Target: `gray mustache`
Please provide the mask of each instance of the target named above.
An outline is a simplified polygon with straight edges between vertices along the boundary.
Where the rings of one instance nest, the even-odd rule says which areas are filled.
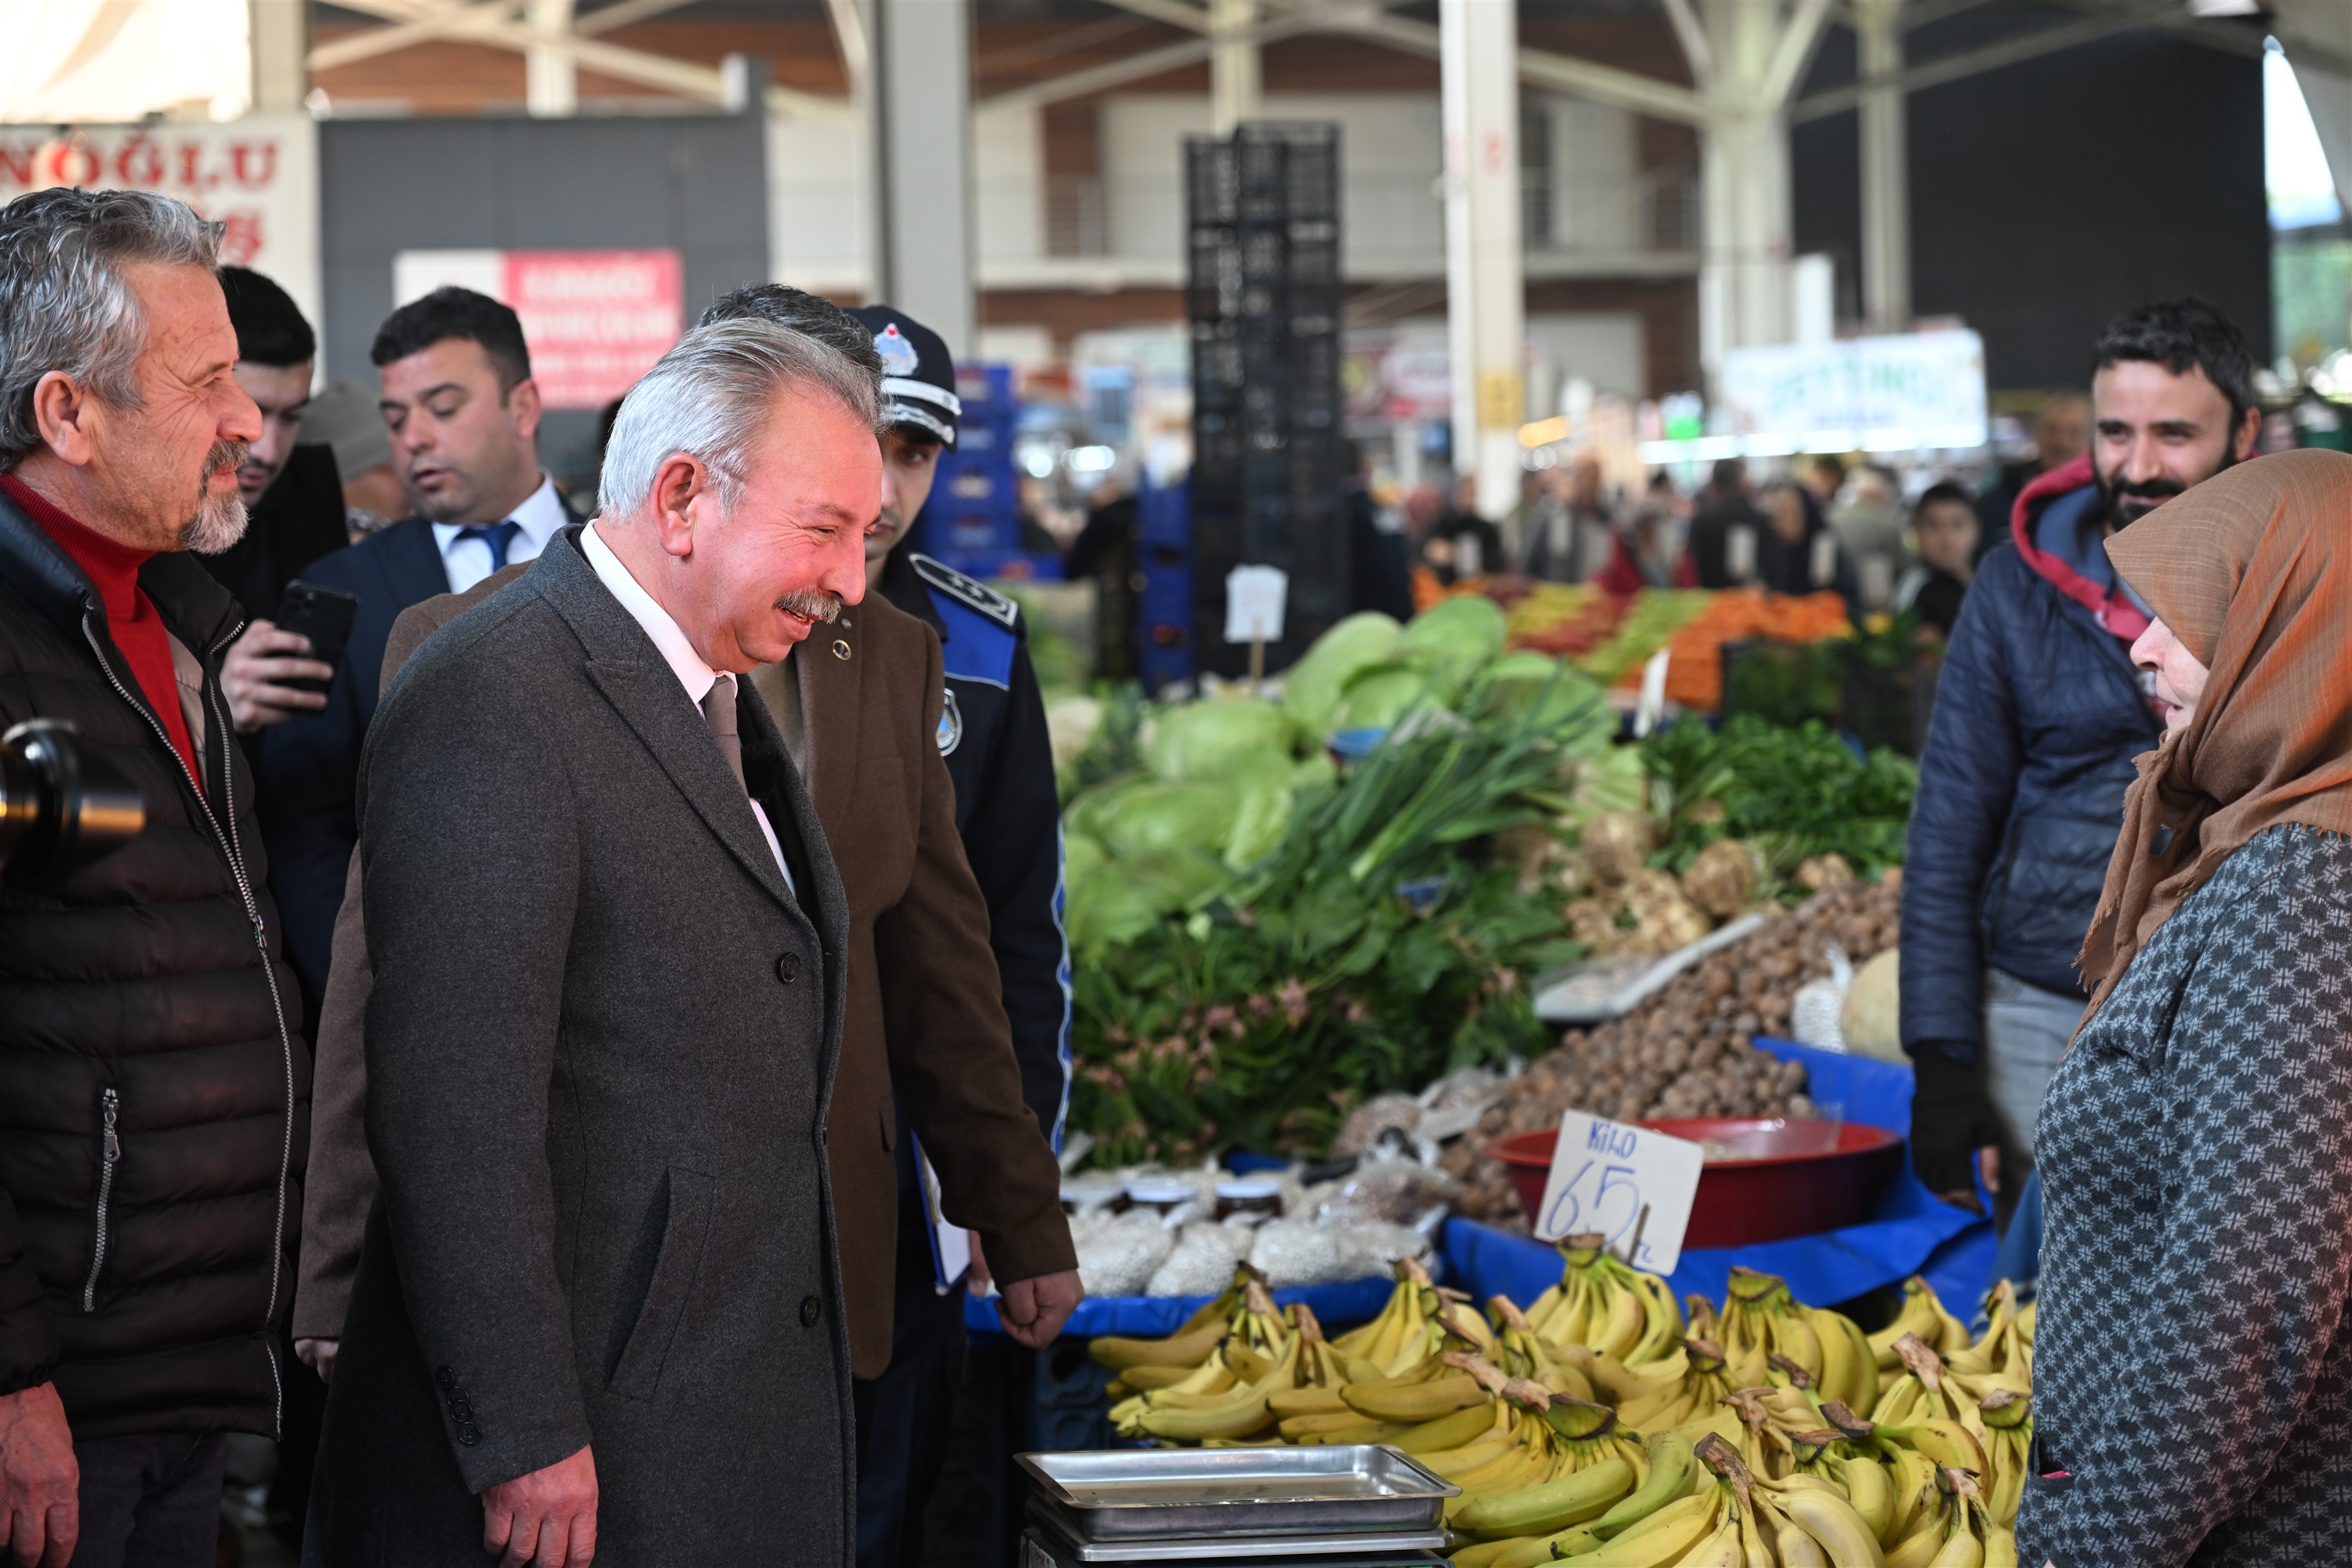
[[[844,602],[839,595],[820,589],[787,594],[775,601],[775,606],[788,613],[816,622],[829,624],[837,619],[844,607]]]

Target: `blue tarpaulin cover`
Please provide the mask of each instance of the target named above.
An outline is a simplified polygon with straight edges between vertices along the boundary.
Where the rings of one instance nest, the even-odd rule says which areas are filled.
[[[1826,1306],[1846,1301],[1917,1273],[1925,1274],[1952,1312],[1967,1321],[1990,1283],[1995,1242],[1990,1221],[1940,1202],[1919,1183],[1904,1156],[1869,1222],[1844,1230],[1733,1248],[1685,1251],[1670,1280],[1677,1295],[1696,1292],[1720,1302],[1734,1263],[1783,1277],[1799,1300]],[[1807,1066],[1810,1095],[1825,1113],[1907,1134],[1913,1077],[1908,1067],[1759,1038],[1759,1047]],[[1480,1301],[1500,1293],[1524,1305],[1559,1279],[1560,1262],[1554,1247],[1458,1218],[1446,1225],[1440,1276]],[[1090,1298],[1076,1312],[1065,1332],[1078,1337],[1115,1334],[1145,1337],[1170,1334],[1208,1298]],[[1377,1314],[1391,1286],[1381,1279],[1276,1292],[1278,1302],[1305,1300],[1326,1327],[1344,1328]],[[967,1301],[967,1325],[976,1333],[1001,1333],[992,1301]]]

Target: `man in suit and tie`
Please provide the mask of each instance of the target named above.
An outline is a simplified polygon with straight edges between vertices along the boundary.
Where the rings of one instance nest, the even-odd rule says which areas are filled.
[[[533,559],[572,517],[539,463],[536,440],[541,408],[520,322],[509,307],[471,290],[446,287],[400,308],[384,321],[370,350],[381,379],[381,406],[414,516],[306,567],[304,580],[355,595],[360,602],[349,644],[329,690],[269,730],[262,745],[263,823],[274,891],[285,923],[287,949],[315,1018],[328,971],[332,929],[357,832],[352,795],[364,738],[375,710],[383,652],[393,623],[403,610],[426,598],[468,588],[506,564]]]
[[[319,1518],[326,1563],[478,1563],[483,1549],[541,1564],[850,1561],[855,1541],[851,1370],[825,1144],[845,993],[848,906],[813,805],[765,706],[739,679],[782,656],[864,594],[863,535],[880,510],[871,378],[802,333],[747,320],[689,333],[631,393],[615,425],[595,524],[560,535],[526,576],[452,622],[403,668],[369,738],[359,793],[366,930],[375,975],[365,1023],[368,1138],[381,1175],[332,1384]],[[1011,1072],[993,1100],[958,1108],[1007,1139],[1036,1137]],[[944,1075],[900,1089],[920,1119],[950,1096]],[[988,1193],[1019,1173],[942,1167],[951,1185]],[[1058,1201],[1050,1177],[1019,1194],[1041,1214]]]

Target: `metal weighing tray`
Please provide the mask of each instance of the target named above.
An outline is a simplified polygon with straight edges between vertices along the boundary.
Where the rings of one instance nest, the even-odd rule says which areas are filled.
[[[1169,1563],[1182,1566],[1214,1556],[1246,1556],[1250,1568],[1445,1568],[1442,1549],[1390,1544],[1393,1542],[1443,1541],[1443,1531],[1392,1535],[1243,1538],[1224,1542],[1171,1541],[1160,1545],[1139,1542],[1110,1546],[1073,1544],[1048,1529],[1032,1528],[1023,1534],[1018,1568],[1084,1568],[1096,1563]],[[1256,1556],[1260,1548],[1276,1555]]]
[[[1442,1527],[1444,1502],[1461,1489],[1433,1475],[1393,1448],[1370,1445],[1269,1448],[1105,1450],[1019,1455],[1018,1461],[1034,1478],[1039,1494],[1080,1543],[1160,1539],[1432,1531]]]

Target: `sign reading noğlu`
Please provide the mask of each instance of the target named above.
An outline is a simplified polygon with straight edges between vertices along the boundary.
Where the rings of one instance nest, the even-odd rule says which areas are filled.
[[[134,126],[79,126],[61,134],[31,127],[0,127],[0,205],[26,192],[61,186],[137,188],[175,196],[224,225],[223,261],[258,269],[283,286],[314,324],[320,321],[316,127],[306,115],[255,115],[222,124],[173,121]]]
[[[499,298],[520,316],[545,407],[593,411],[621,396],[681,335],[683,328],[682,258],[676,249],[557,251],[404,251],[394,257],[395,302],[404,303],[447,283]]]

